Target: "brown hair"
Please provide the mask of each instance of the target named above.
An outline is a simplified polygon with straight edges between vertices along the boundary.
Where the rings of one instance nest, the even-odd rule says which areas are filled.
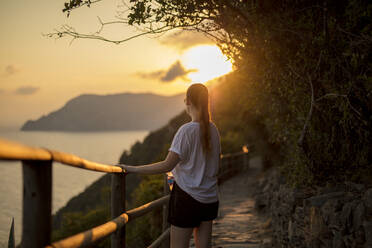
[[[200,125],[201,129],[200,138],[203,148],[204,154],[208,154],[211,149],[210,134],[209,124],[211,120],[209,97],[208,90],[206,86],[200,83],[190,85],[188,89],[186,94],[186,98],[197,108],[200,114],[199,118],[200,120]]]

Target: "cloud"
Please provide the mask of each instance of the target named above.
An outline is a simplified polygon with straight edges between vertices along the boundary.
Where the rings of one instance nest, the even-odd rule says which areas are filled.
[[[186,70],[179,61],[176,61],[161,78],[160,78],[162,82],[169,82],[173,81],[178,78],[181,78],[185,80],[185,81],[189,81],[190,80],[186,77],[188,73],[197,71],[196,69]]]
[[[19,69],[17,68],[13,65],[10,64],[8,65],[4,68],[3,75],[8,76],[15,74],[19,72]]]
[[[201,33],[189,31],[179,31],[168,35],[163,38],[159,40],[160,44],[173,47],[181,51],[182,51],[194,46],[206,44],[215,44],[214,42],[205,35]]]
[[[14,91],[15,94],[24,95],[29,95],[33,94],[39,90],[40,89],[39,87],[27,86],[22,86],[18,88]]]
[[[135,75],[145,79],[157,79],[162,77],[165,72],[165,70],[161,70],[153,72],[146,73],[148,72],[139,72],[135,74]]]
[[[175,79],[180,79],[184,81],[190,81],[190,80],[187,76],[189,73],[198,71],[199,70],[195,69],[186,70],[183,66],[179,60],[173,64],[166,70],[160,70],[152,72],[146,73],[148,72],[140,72],[136,73],[136,75],[142,78],[149,79],[157,79],[164,83],[168,83],[177,80]]]

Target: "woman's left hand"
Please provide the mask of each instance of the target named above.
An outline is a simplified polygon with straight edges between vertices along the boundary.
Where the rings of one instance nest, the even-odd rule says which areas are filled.
[[[135,166],[131,166],[123,164],[119,164],[115,165],[118,166],[122,168],[124,173],[132,173],[136,172],[136,170]]]

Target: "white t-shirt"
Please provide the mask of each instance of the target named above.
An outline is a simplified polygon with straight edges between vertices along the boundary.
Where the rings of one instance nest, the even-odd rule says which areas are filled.
[[[172,173],[177,184],[183,190],[189,194],[198,201],[204,203],[210,203],[218,201],[217,176],[221,149],[220,144],[220,136],[217,128],[214,123],[210,122],[211,150],[207,158],[205,154],[204,156],[202,144],[200,140],[200,123],[192,121],[181,126],[178,130],[174,137],[169,151],[173,151],[179,155],[180,161],[172,171]]]

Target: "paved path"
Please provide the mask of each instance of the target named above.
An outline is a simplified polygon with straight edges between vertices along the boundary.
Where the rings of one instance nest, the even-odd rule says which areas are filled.
[[[212,238],[212,248],[255,248],[264,247],[270,240],[270,231],[268,218],[264,216],[258,215],[254,208],[254,199],[252,198],[253,190],[253,186],[257,181],[257,177],[259,176],[260,168],[259,159],[252,160],[250,169],[230,179],[220,186],[220,211],[219,216],[214,222]]]

